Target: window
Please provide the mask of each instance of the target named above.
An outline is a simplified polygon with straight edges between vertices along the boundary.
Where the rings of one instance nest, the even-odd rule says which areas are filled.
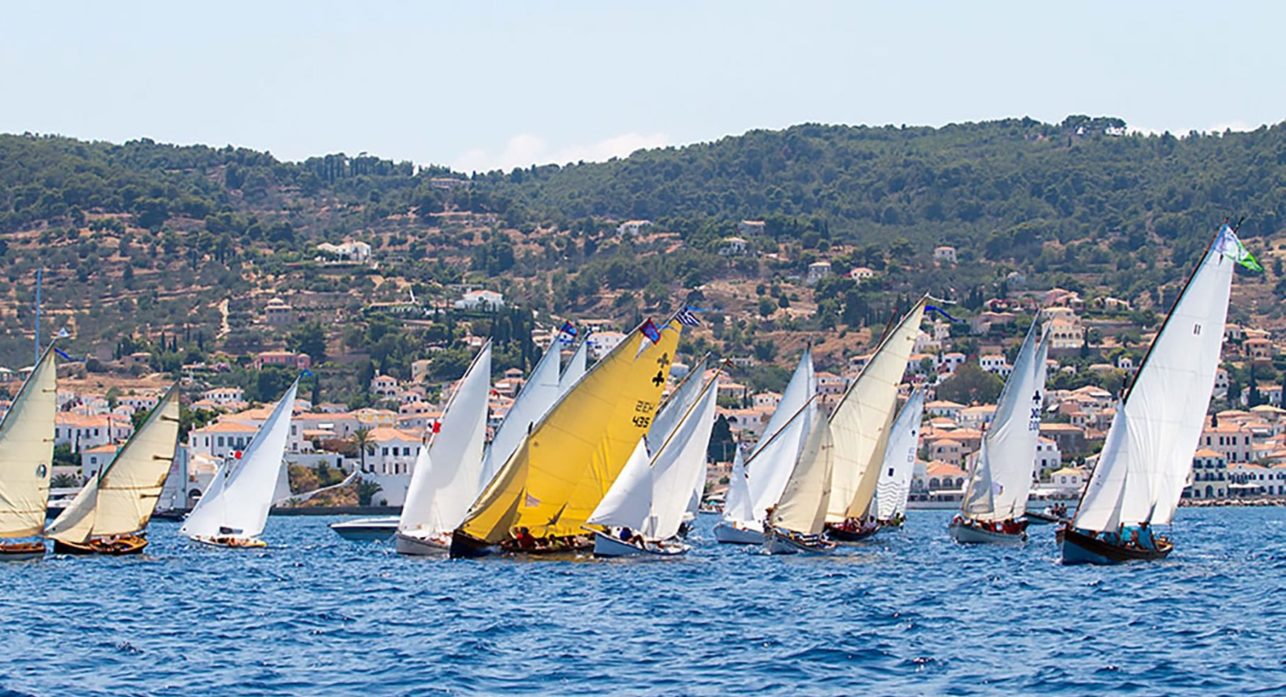
[[[224,438],[223,436],[218,436],[217,439],[217,444],[220,448],[221,447],[225,445]]]

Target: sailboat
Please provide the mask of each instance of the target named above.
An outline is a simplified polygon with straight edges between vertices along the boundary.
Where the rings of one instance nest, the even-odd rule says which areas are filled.
[[[704,477],[706,459],[715,418],[718,375],[703,384],[696,403],[691,404],[654,456],[648,457],[647,439],[641,439],[621,473],[588,519],[589,524],[607,527],[611,534],[595,530],[594,555],[602,557],[641,556],[652,557],[671,557],[685,554],[689,547],[678,540],[692,491],[698,478]]]
[[[291,418],[299,383],[297,378],[276,405],[240,458],[227,461],[219,467],[205,495],[200,498],[180,529],[180,533],[199,543],[232,548],[260,548],[268,545],[258,537],[262,533],[272,504],[289,437]]]
[[[834,471],[826,522],[827,533],[832,539],[848,542],[864,539],[878,530],[872,506],[897,407],[898,387],[906,370],[909,358],[925,312],[928,297],[924,296],[881,341],[872,357],[846,391],[829,417],[834,447]]]
[[[54,553],[123,555],[140,553],[149,543],[142,533],[152,516],[171,466],[178,441],[180,414],[180,393],[177,382],[163,396],[143,424],[128,440],[110,463],[104,466],[80,491],[68,506],[46,529],[45,536],[54,539]]]
[[[1118,400],[1115,414],[1097,463],[1072,520],[1057,531],[1064,564],[1111,564],[1134,560],[1152,560],[1166,557],[1173,549],[1173,541],[1153,533],[1154,526],[1170,524],[1189,475],[1219,365],[1234,263],[1259,271],[1258,264],[1238,239],[1234,229],[1225,224],[1192,272],[1153,341],[1124,397]]]
[[[411,477],[396,533],[396,548],[399,553],[413,555],[446,556],[449,552],[451,532],[459,525],[484,484],[484,446],[486,437],[491,368],[491,345],[488,341],[475,357],[446,406],[439,431],[428,446],[421,446]]]
[[[1046,379],[1048,343],[1041,332],[1039,312],[1025,338],[997,402],[996,412],[972,466],[960,512],[949,525],[950,534],[959,543],[1021,544],[1027,540],[1025,512],[1033,478]]]
[[[189,482],[188,465],[188,455],[186,449],[176,449],[158,501],[151,518],[157,520],[171,520],[180,521],[186,516],[188,509],[188,486]]]
[[[56,372],[53,346],[47,348],[22,386],[0,424],[0,540],[38,537],[44,529],[54,449],[56,405]],[[0,542],[0,560],[21,560],[41,557],[47,552],[43,540]]]
[[[924,389],[917,388],[913,391],[895,419],[885,452],[878,481],[875,506],[877,523],[882,526],[900,526],[904,520],[918,449],[919,437],[925,404]]]
[[[803,446],[812,412],[804,410],[817,392],[811,350],[805,349],[783,394],[758,443],[743,466],[745,486],[729,487],[721,521],[714,526],[715,539],[720,543],[760,545],[763,541],[763,524],[768,508],[778,501]],[[785,426],[794,423],[789,430]]]
[[[769,554],[826,553],[833,551],[836,545],[822,535],[832,489],[834,448],[830,424],[817,410],[815,399],[792,419],[810,424],[802,449],[793,466],[781,495],[775,504],[768,509],[762,541],[765,549]]]
[[[476,556],[489,553],[497,544],[514,551],[541,552],[575,549],[589,542],[582,537],[587,520],[625,465],[638,442],[651,425],[677,345],[682,325],[673,319],[660,329],[648,319],[591,368],[532,429],[519,447],[484,490],[452,537],[451,556]]]

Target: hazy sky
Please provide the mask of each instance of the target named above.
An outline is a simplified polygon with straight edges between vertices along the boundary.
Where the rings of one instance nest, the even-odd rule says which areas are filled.
[[[621,156],[639,147],[709,140],[755,128],[778,128],[801,122],[929,125],[1023,115],[1054,122],[1071,113],[1120,116],[1136,128],[1174,131],[1244,128],[1286,120],[1286,63],[1279,36],[1286,23],[1286,3],[1098,2],[656,2],[262,2],[212,2],[199,9],[186,2],[7,3],[0,11],[0,131],[54,133],[116,142],[145,136],[165,142],[243,145],[290,159],[341,151],[476,169]]]

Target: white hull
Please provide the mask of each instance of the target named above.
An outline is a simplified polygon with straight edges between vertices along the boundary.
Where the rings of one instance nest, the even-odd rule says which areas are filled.
[[[816,555],[832,553],[837,547],[834,543],[817,538],[817,545],[809,545],[781,533],[774,531],[763,534],[762,543],[766,552],[771,555],[796,554]]]
[[[962,544],[995,544],[1017,546],[1024,544],[1027,539],[1026,531],[1015,534],[1008,534],[984,530],[974,526],[965,526],[953,522],[949,527],[950,533],[955,541]]]
[[[448,557],[450,549],[450,539],[449,535],[426,537],[415,536],[401,533],[396,533],[396,551],[400,554],[420,556]]]
[[[268,547],[267,543],[256,537],[223,535],[219,536],[212,536],[194,535],[189,539],[204,545],[235,549],[258,549]]]
[[[382,541],[390,539],[396,532],[399,519],[395,517],[381,517],[344,521],[331,524],[330,528],[345,539],[353,541]]]
[[[750,545],[759,545],[764,543],[764,535],[761,530],[746,528],[731,524],[726,521],[719,521],[713,529],[716,540],[720,543]]]
[[[614,558],[621,557],[632,557],[654,559],[658,559],[678,557],[685,555],[690,549],[688,545],[676,542],[666,547],[646,546],[641,547],[602,533],[595,532],[594,556]]]

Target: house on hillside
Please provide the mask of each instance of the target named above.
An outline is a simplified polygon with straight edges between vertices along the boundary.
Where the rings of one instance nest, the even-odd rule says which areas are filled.
[[[481,289],[483,290],[472,290],[465,292],[460,300],[455,301],[454,308],[459,310],[478,311],[490,311],[499,310],[505,308],[505,302],[503,294],[496,291]]]
[[[940,264],[957,264],[957,251],[955,247],[946,245],[935,247],[933,254],[934,261]]]

